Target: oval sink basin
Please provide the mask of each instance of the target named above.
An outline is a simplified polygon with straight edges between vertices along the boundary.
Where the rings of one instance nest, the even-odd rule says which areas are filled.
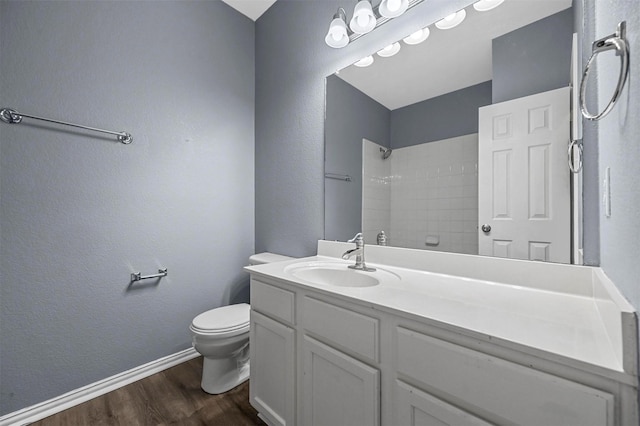
[[[379,269],[374,272],[366,272],[348,268],[348,265],[341,263],[325,263],[314,262],[305,264],[292,264],[284,270],[297,278],[306,281],[318,284],[345,287],[372,287],[380,284],[381,280],[386,278],[399,279],[395,274],[388,272],[384,272]]]

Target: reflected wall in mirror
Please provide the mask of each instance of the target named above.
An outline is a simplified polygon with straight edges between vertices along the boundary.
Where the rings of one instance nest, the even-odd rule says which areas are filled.
[[[325,179],[325,239],[343,241],[362,231],[368,244],[375,244],[378,232],[385,231],[388,245],[413,248],[569,263],[573,244],[578,245],[579,235],[571,235],[571,220],[579,221],[579,209],[570,210],[570,173],[566,164],[569,129],[569,92],[574,14],[571,0],[505,0],[499,7],[483,13],[468,6],[466,19],[454,29],[440,30],[431,24],[429,38],[416,45],[400,42],[401,50],[393,57],[374,56],[374,63],[367,67],[350,66],[326,78],[325,173],[352,177],[351,181]],[[482,232],[482,225],[491,225],[492,231]],[[497,141],[510,134],[510,140]]]

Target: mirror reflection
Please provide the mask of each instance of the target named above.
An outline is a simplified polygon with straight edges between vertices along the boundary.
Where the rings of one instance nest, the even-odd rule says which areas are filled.
[[[387,245],[422,249],[569,263],[573,258],[572,247],[579,248],[579,233],[571,231],[571,223],[579,221],[579,208],[572,211],[570,198],[572,179],[567,163],[570,117],[569,91],[574,20],[571,0],[507,0],[488,12],[466,7],[464,20],[450,29],[440,29],[435,25],[398,43],[400,50],[393,56],[375,54],[363,63],[354,64],[326,78],[325,169],[325,239],[344,241],[362,230],[367,244],[376,244],[379,233],[384,230]],[[456,17],[450,16],[442,22],[453,22]]]

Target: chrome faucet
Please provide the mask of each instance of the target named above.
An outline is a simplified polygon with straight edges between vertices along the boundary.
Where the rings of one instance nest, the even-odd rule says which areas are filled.
[[[375,271],[375,268],[370,268],[365,265],[364,252],[364,241],[362,233],[357,233],[354,238],[347,241],[356,244],[356,248],[346,251],[342,256],[343,259],[347,260],[356,255],[356,261],[355,265],[349,265],[348,268],[364,271],[371,272]]]

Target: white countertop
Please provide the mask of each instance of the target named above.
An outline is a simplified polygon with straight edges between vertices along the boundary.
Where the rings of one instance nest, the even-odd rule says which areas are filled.
[[[291,265],[313,262],[350,265],[354,262],[326,256],[313,256],[290,261],[247,267],[249,272],[258,276],[272,277],[292,284],[310,288],[391,311],[398,314],[460,328],[513,343],[520,349],[530,348],[600,367],[613,372],[625,373],[617,342],[603,320],[593,296],[552,291],[524,286],[502,284],[484,280],[367,262],[367,266],[375,267],[379,271],[372,273],[381,277],[388,273],[397,275],[401,279],[382,279],[380,284],[372,287],[344,287],[302,280],[290,274]]]

